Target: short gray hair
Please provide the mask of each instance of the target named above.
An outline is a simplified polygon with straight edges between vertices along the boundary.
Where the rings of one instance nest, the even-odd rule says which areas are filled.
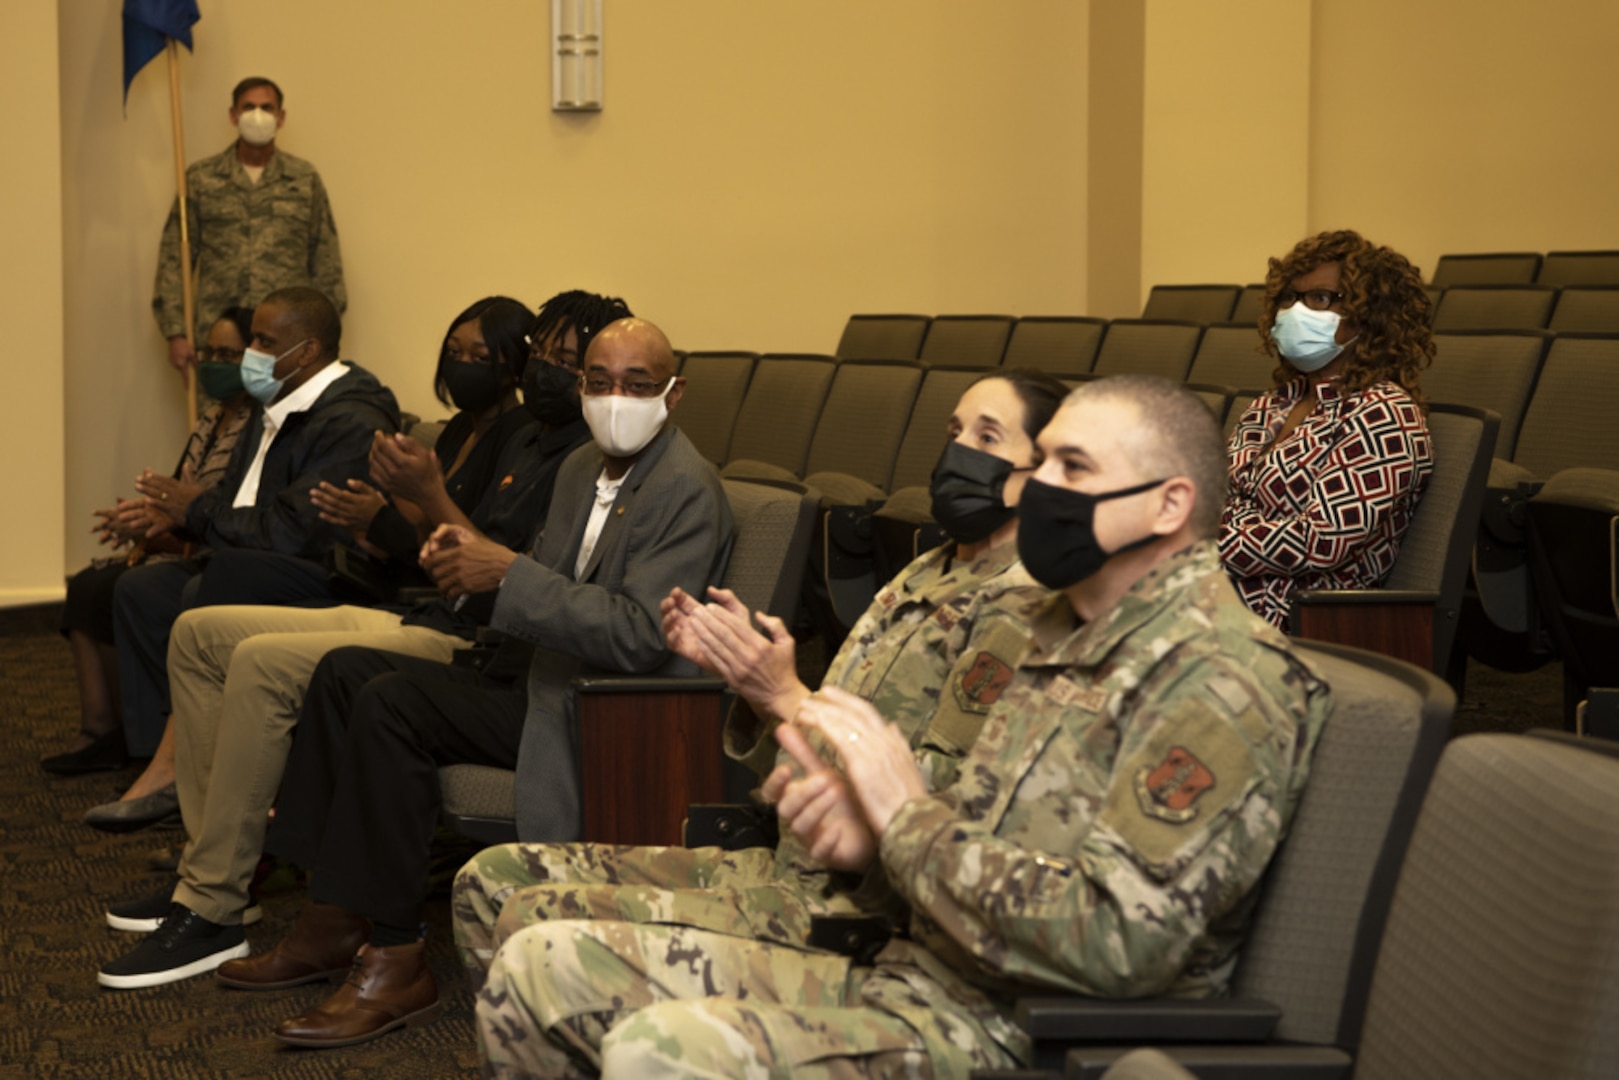
[[[1135,449],[1140,470],[1152,478],[1184,476],[1192,481],[1197,494],[1188,524],[1199,539],[1213,538],[1218,532],[1227,490],[1227,466],[1223,433],[1205,402],[1183,386],[1158,377],[1139,375],[1117,375],[1083,383],[1066,398],[1064,406],[1085,402],[1125,401],[1135,406],[1141,422]]]

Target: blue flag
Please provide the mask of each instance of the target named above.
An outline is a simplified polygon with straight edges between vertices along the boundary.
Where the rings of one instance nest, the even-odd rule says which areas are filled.
[[[188,49],[192,49],[191,26],[201,18],[195,0],[124,0],[123,11],[124,95],[126,102],[130,86],[137,73],[166,47],[166,39],[174,38]]]

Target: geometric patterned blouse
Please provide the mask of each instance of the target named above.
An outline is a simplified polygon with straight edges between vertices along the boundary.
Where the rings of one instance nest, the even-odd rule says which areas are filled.
[[[1311,414],[1277,445],[1275,438],[1292,408],[1309,389],[1303,376],[1256,399],[1241,418],[1228,443],[1229,492],[1219,534],[1220,559],[1245,603],[1257,614],[1286,631],[1293,589],[1376,587],[1387,576],[1433,469],[1431,445],[1423,413],[1399,384],[1384,381],[1358,393],[1339,394],[1337,380],[1324,380],[1316,387],[1318,402]]]

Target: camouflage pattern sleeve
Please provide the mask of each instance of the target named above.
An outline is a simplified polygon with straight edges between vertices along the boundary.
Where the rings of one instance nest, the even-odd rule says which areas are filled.
[[[163,336],[168,339],[186,333],[183,297],[180,246],[179,201],[177,196],[167,218],[161,238],[152,304],[155,319]],[[194,264],[199,250],[196,242],[200,229],[196,199],[189,199],[187,209],[189,235],[193,238],[192,256]]]
[[[917,914],[911,934],[944,960],[991,978],[1109,997],[1132,997],[1164,992],[1215,968],[1229,968],[1247,897],[1283,835],[1319,716],[1301,723],[1300,712],[1318,712],[1324,701],[1290,709],[1300,698],[1288,660],[1279,654],[1231,659],[1215,653],[1158,663],[1120,726],[1117,740],[1087,738],[1109,724],[1044,726],[1045,742],[1017,737],[1021,716],[1054,688],[1036,683],[1006,697],[1005,728],[989,741],[998,763],[974,754],[963,769],[1015,778],[1018,794],[998,820],[993,810],[967,821],[949,799],[923,798],[904,806],[882,839],[882,862]]]
[[[309,274],[312,285],[326,295],[342,315],[346,310],[346,294],[339,241],[335,222],[324,185],[318,174],[314,174],[310,223],[310,257]]]

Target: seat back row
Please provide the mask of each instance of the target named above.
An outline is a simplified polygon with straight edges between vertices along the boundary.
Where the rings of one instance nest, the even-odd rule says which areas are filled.
[[[987,371],[974,365],[923,366],[914,361],[839,360],[820,355],[692,352],[681,369],[689,384],[676,420],[705,456],[719,465],[742,460],[763,462],[797,478],[829,472],[851,475],[884,492],[927,483],[950,412],[963,390]],[[1610,421],[1619,409],[1619,335],[1522,330],[1437,332],[1438,357],[1421,378],[1429,400],[1489,409],[1502,417],[1496,457],[1518,460],[1540,477],[1573,465],[1619,466],[1619,426]],[[1202,392],[1218,415],[1239,413],[1272,379],[1275,363],[1261,351],[1253,326],[1229,324],[1206,327],[1169,321],[1121,320],[1099,327],[1100,344],[1092,360],[1052,372],[1072,379],[1130,372],[1152,374],[1187,383]]]

